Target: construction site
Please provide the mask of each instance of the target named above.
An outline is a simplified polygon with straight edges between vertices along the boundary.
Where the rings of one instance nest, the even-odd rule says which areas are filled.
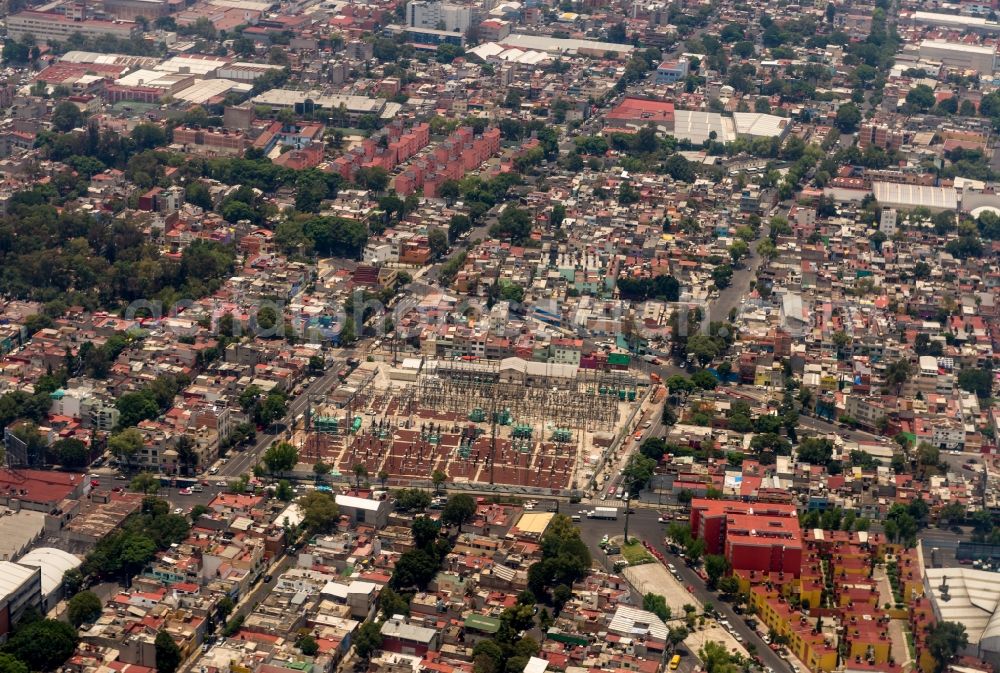
[[[596,465],[615,439],[629,433],[625,426],[649,388],[627,370],[598,371],[565,364],[542,363],[509,358],[498,361],[431,360],[409,359],[400,367],[371,362],[362,364],[326,395],[310,401],[301,432],[295,433],[302,463],[314,464],[321,461],[331,467],[333,475],[403,486],[427,483],[437,470],[446,475],[448,483],[472,483],[535,487],[555,492],[582,488],[591,480]]]

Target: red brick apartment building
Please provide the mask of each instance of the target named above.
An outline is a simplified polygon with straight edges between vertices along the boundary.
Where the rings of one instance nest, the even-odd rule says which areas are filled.
[[[705,554],[723,554],[735,570],[750,570],[791,573],[795,578],[800,575],[802,555],[802,541],[796,507],[790,504],[696,499],[692,501],[690,520],[692,535],[705,541]]]
[[[461,127],[440,143],[426,156],[409,163],[401,173],[396,176],[393,182],[393,189],[400,195],[404,196],[422,191],[425,197],[436,198],[439,187],[447,180],[459,180],[468,172],[478,167],[500,151],[501,135],[499,128],[487,128],[481,136],[475,137],[472,127]]]
[[[377,138],[367,138],[343,155],[332,162],[332,170],[349,181],[360,168],[380,167],[388,171],[393,170],[396,166],[412,157],[430,142],[430,127],[426,122],[416,125],[405,133],[401,124],[392,124],[386,132],[387,140],[385,147],[381,147]]]

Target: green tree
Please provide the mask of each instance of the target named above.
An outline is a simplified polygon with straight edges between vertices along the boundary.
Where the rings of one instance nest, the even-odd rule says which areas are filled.
[[[365,167],[358,170],[355,176],[355,182],[361,187],[376,192],[380,192],[384,190],[389,182],[389,176],[385,169],[378,167],[369,168]]]
[[[228,596],[223,596],[217,604],[217,611],[220,619],[225,621],[235,607],[234,601]]]
[[[315,656],[319,650],[318,642],[309,634],[300,634],[296,641],[296,645],[305,656]]]
[[[720,578],[718,585],[720,591],[722,595],[730,599],[731,599],[739,593],[739,582],[735,577],[731,576]]]
[[[379,594],[379,607],[382,614],[385,619],[389,619],[395,615],[408,615],[410,610],[409,604],[405,596],[397,593],[391,587],[385,586]]]
[[[0,673],[30,673],[27,665],[12,655],[4,653],[0,653]]]
[[[146,494],[154,494],[160,489],[160,482],[158,477],[150,472],[141,472],[133,478],[130,484],[130,488],[134,491]]]
[[[424,589],[437,573],[439,569],[439,561],[424,549],[413,549],[405,552],[400,556],[396,563],[390,584],[395,590],[403,589],[407,590],[414,589]]]
[[[156,418],[161,410],[151,395],[144,391],[142,392],[127,393],[116,399],[115,406],[120,411],[119,422],[120,427],[127,428],[135,425],[142,421]]]
[[[832,458],[834,448],[833,444],[829,439],[821,438],[807,438],[802,441],[799,446],[797,452],[799,461],[815,465],[827,466]]]
[[[381,650],[383,639],[379,624],[374,622],[366,622],[359,630],[354,640],[355,653],[363,662],[368,662],[374,654]]]
[[[428,243],[431,253],[435,258],[439,258],[448,252],[449,246],[448,237],[444,230],[437,228],[433,228],[428,235]]]
[[[490,228],[490,234],[502,238],[508,238],[514,243],[524,243],[528,238],[531,231],[531,219],[528,211],[509,205],[500,216],[497,223]]]
[[[936,100],[933,89],[924,84],[919,84],[906,94],[906,103],[912,106],[921,112],[925,112],[934,106]]]
[[[719,346],[715,339],[705,334],[695,334],[688,339],[687,344],[687,352],[695,355],[701,365],[704,366],[713,361],[720,353]]]
[[[298,462],[298,450],[292,444],[285,442],[278,442],[270,446],[265,452],[262,460],[272,474],[280,474],[292,470]]]
[[[855,104],[851,103],[845,103],[839,107],[836,114],[835,123],[836,127],[843,133],[853,133],[857,130],[862,118],[861,112]]]
[[[950,661],[962,650],[968,645],[968,638],[965,625],[957,622],[940,621],[932,626],[927,637],[927,645],[930,652],[935,657],[935,672],[939,673],[945,669]]]
[[[78,627],[83,623],[92,621],[100,616],[103,606],[97,595],[89,591],[81,591],[75,595],[69,600],[67,608],[67,616],[70,622],[73,626]]]
[[[667,444],[662,438],[656,437],[648,437],[640,446],[640,453],[648,458],[658,461],[661,460],[667,449]]]
[[[691,382],[698,388],[705,390],[711,390],[716,388],[718,384],[718,380],[710,373],[704,370],[700,370],[691,375]]]
[[[67,438],[56,441],[50,448],[50,455],[54,455],[62,466],[66,467],[75,468],[84,467],[87,463],[88,453],[86,444],[79,440],[74,438]]]
[[[734,264],[737,264],[747,256],[748,256],[750,252],[748,244],[744,241],[739,239],[735,239],[729,248],[729,253]]]
[[[414,518],[411,528],[414,542],[419,549],[429,549],[433,542],[437,540],[440,530],[440,523],[425,516],[419,516]]]
[[[157,635],[154,642],[155,654],[155,660],[157,673],[175,673],[182,660],[181,651],[171,636],[166,631],[160,630]]]
[[[441,490],[441,486],[446,482],[448,478],[446,474],[442,470],[435,469],[432,473],[431,478],[436,494],[439,494]]]
[[[885,377],[888,384],[896,388],[897,393],[904,383],[909,379],[911,372],[911,366],[908,360],[904,359],[900,359],[892,363],[887,367]]]
[[[319,480],[326,475],[330,473],[331,467],[327,464],[321,460],[316,462],[313,466],[313,471],[316,476],[317,480]]]
[[[671,611],[664,597],[660,595],[649,592],[644,595],[642,609],[651,612],[665,622],[671,619]]]
[[[50,619],[38,619],[25,624],[19,624],[4,648],[4,652],[23,662],[33,671],[53,671],[60,667],[74,653],[78,639],[76,630],[68,623]]]
[[[68,101],[63,101],[56,105],[52,113],[51,119],[54,127],[58,130],[64,133],[68,132],[81,125],[84,117],[79,108],[75,103]]]
[[[294,492],[290,482],[286,479],[280,479],[275,490],[275,497],[284,502],[290,502],[294,497]]]
[[[475,500],[469,494],[455,494],[449,498],[441,514],[442,521],[448,524],[457,526],[458,530],[461,531],[462,526],[474,517],[476,510]]]
[[[960,371],[958,375],[958,384],[961,389],[969,392],[973,392],[981,399],[986,399],[990,397],[992,393],[992,372],[985,369],[975,368],[965,368]]]
[[[704,567],[707,578],[707,585],[709,589],[715,590],[719,581],[729,570],[729,564],[726,558],[720,555],[710,555],[705,557],[704,563]]]
[[[298,505],[303,514],[303,524],[309,529],[316,532],[328,532],[334,529],[339,518],[339,509],[336,503],[334,496],[329,493],[321,491],[310,491],[298,499]]]
[[[400,489],[394,493],[397,508],[406,511],[424,511],[431,503],[431,495],[425,491],[413,488],[415,489]]]
[[[81,591],[84,581],[84,577],[82,572],[77,568],[73,568],[63,573],[62,583],[63,595],[74,595]]]

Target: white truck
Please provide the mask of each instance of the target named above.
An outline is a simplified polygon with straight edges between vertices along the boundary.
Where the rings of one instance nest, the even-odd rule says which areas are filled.
[[[618,514],[618,509],[614,507],[595,507],[594,509],[588,512],[587,517],[592,519],[617,520]]]

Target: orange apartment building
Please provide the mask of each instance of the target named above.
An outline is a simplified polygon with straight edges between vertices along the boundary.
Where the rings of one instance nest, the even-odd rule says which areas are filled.
[[[883,124],[869,123],[865,123],[861,125],[858,136],[860,148],[865,148],[869,146],[874,146],[886,149],[897,149],[906,142],[906,135],[905,131],[891,128],[887,125]]]
[[[844,662],[849,669],[890,672],[895,665],[889,628],[891,618],[899,616],[886,599],[878,584],[871,576],[872,561],[878,558],[883,546],[882,537],[875,533],[814,530],[805,535],[801,570],[798,579],[789,573],[740,570],[735,571],[741,591],[749,595],[749,600],[765,625],[774,633],[787,639],[788,648],[815,673],[834,670],[838,666],[837,643],[844,643]]]
[[[422,191],[425,196],[432,198],[436,196],[441,185],[448,180],[459,180],[469,171],[473,170],[500,151],[500,130],[496,128],[487,129],[481,136],[475,137],[472,127],[463,127],[458,129],[433,149],[429,156],[423,157],[411,163],[393,180],[393,190],[402,197]]]
[[[387,130],[388,141],[386,147],[379,147],[379,138],[367,138],[331,163],[332,170],[348,180],[352,179],[357,171],[362,168],[380,167],[389,171],[412,157],[429,144],[430,138],[430,126],[426,123],[420,123],[404,133],[401,124],[391,124]]]
[[[219,155],[240,156],[250,145],[250,141],[241,131],[225,129],[211,129],[184,127],[179,127],[174,130],[173,137],[174,143],[182,146],[185,152]]]

